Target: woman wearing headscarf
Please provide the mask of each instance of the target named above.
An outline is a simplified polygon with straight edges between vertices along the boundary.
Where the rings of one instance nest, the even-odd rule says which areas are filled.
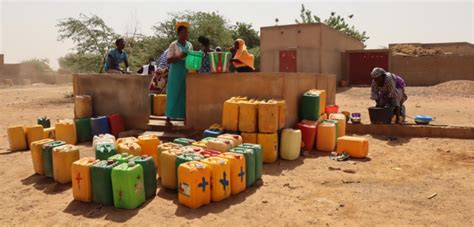
[[[177,22],[176,28],[178,39],[170,44],[168,52],[167,61],[169,65],[168,81],[166,90],[167,94],[166,110],[167,124],[171,124],[170,119],[185,119],[186,97],[186,75],[188,71],[185,67],[185,59],[188,52],[193,50],[192,44],[187,41],[189,24],[185,22]]]
[[[376,101],[376,107],[390,107],[394,108],[394,114],[396,117],[396,123],[403,122],[406,114],[405,108],[403,104],[407,99],[407,96],[404,89],[406,85],[404,81],[401,77],[389,72],[387,72],[381,68],[377,67],[372,70],[371,75],[372,79],[371,90],[371,99]]]
[[[234,57],[230,60],[235,68],[237,72],[251,72],[255,70],[254,63],[254,56],[248,52],[247,48],[245,44],[245,41],[241,39],[237,39],[234,44],[235,52],[236,50]]]

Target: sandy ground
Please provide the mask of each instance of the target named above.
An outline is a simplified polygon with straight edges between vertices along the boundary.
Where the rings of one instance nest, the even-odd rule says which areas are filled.
[[[370,140],[370,153],[367,159],[338,162],[329,160],[326,153],[321,152],[293,161],[278,161],[274,164],[264,165],[263,179],[245,192],[218,203],[213,203],[194,211],[178,204],[176,192],[159,189],[157,195],[135,210],[122,210],[94,204],[73,201],[70,184],[61,185],[43,176],[34,175],[29,151],[11,152],[7,150],[6,126],[17,124],[33,124],[38,116],[46,115],[53,119],[60,118],[71,118],[73,103],[65,98],[72,90],[70,86],[37,86],[0,89],[0,103],[2,107],[0,118],[0,202],[1,206],[0,224],[53,225],[82,224],[104,225],[124,223],[128,224],[163,225],[210,225],[214,226],[228,224],[239,226],[248,225],[254,226],[353,225],[429,225],[474,226],[474,140],[414,138],[401,138],[390,142],[380,137],[365,136]],[[437,123],[444,124],[474,125],[472,98],[457,96],[446,97],[421,95],[429,88],[408,88],[410,98],[407,104],[410,114],[430,114],[437,117]],[[338,104],[350,111],[362,111],[370,101],[365,100],[369,90],[365,88],[353,88],[337,95]],[[93,156],[90,144],[81,144],[81,157]]]

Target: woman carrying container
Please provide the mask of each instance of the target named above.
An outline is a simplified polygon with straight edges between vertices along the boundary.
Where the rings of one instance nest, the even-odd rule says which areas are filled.
[[[185,59],[188,52],[193,50],[192,44],[187,41],[189,24],[185,22],[177,22],[176,27],[178,39],[170,44],[168,52],[167,61],[169,65],[169,69],[167,87],[166,91],[167,93],[166,112],[167,120],[167,124],[171,124],[171,119],[185,119],[186,92],[186,78],[187,70],[185,67]]]
[[[254,65],[254,56],[248,52],[247,48],[245,44],[245,41],[241,39],[237,39],[234,44],[235,52],[236,50],[234,57],[230,60],[235,68],[237,72],[252,72],[255,70]]]

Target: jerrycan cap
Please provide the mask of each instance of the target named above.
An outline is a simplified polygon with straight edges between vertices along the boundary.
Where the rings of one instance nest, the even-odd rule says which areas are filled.
[[[203,169],[204,167],[204,165],[200,163],[196,163],[195,166],[197,169]]]
[[[225,161],[221,159],[219,159],[218,162],[218,164],[223,165],[225,164]]]
[[[137,164],[132,160],[131,160],[128,162],[128,166],[131,167],[135,166]]]
[[[193,148],[194,152],[198,152],[202,150],[198,148],[194,148],[194,150]]]
[[[148,155],[144,154],[140,156],[144,159],[150,157]]]
[[[233,138],[238,139],[239,137],[237,135],[233,135]]]
[[[230,144],[230,141],[226,140],[223,142],[226,144]]]
[[[115,160],[113,160],[109,159],[108,161],[107,159],[107,165],[111,165],[111,164],[115,163]]]

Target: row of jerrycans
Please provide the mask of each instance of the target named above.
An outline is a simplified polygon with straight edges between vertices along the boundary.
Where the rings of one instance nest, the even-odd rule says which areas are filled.
[[[74,199],[79,201],[99,203],[105,205],[113,205],[118,208],[133,209],[142,204],[146,199],[154,196],[156,192],[156,168],[152,157],[148,156],[134,156],[127,154],[117,154],[106,160],[98,160],[94,158],[84,158],[77,161],[72,164],[71,171],[73,194]]]
[[[31,143],[31,154],[35,173],[49,177],[60,183],[67,183],[71,182],[71,166],[73,162],[77,161],[80,157],[79,148],[73,145],[67,144],[63,141],[55,141],[51,139],[43,139]]]

